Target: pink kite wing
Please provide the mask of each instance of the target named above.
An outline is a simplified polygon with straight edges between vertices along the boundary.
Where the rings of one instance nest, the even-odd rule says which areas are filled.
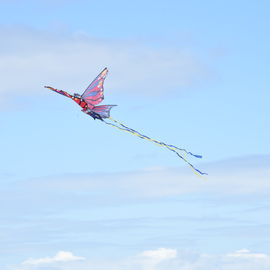
[[[103,88],[103,84],[108,72],[108,70],[106,67],[94,80],[87,88],[83,94],[82,93],[82,97],[84,100],[89,106],[90,107],[94,106],[98,104],[104,99]]]
[[[117,106],[115,105],[99,105],[101,106],[96,106],[92,109],[90,110],[100,115],[102,119],[103,118],[109,118],[110,116],[110,111],[112,107]]]

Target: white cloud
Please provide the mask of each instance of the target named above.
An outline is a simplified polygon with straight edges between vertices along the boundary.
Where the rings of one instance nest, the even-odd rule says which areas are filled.
[[[0,71],[2,75],[0,91],[0,101],[14,94],[21,95],[44,93],[43,85],[50,85],[71,91],[83,91],[100,70],[107,66],[112,74],[107,80],[110,80],[106,86],[107,91],[117,91],[130,92],[136,94],[156,95],[161,94],[171,95],[172,91],[177,91],[192,85],[205,76],[206,67],[201,64],[197,56],[186,50],[167,48],[156,48],[143,43],[120,40],[102,40],[83,35],[54,34],[26,29],[2,28],[0,32],[2,39],[0,46]]]
[[[177,255],[177,250],[173,249],[163,248],[158,248],[160,249],[152,250],[147,250],[143,252],[142,252],[141,256],[146,258],[153,259],[157,261],[161,261],[163,260],[175,258]]]
[[[141,266],[142,266],[143,269],[156,269],[157,265],[158,265],[162,262],[167,261],[173,259],[177,257],[177,250],[173,249],[163,248],[158,248],[160,249],[152,250],[147,250],[138,255],[137,264]]]
[[[266,259],[268,258],[269,260],[269,256],[267,254],[261,253],[252,253],[250,250],[246,249],[240,249],[242,250],[238,250],[232,253],[230,253],[226,256],[231,257],[237,258],[252,259]]]
[[[46,257],[37,259],[33,259],[33,258],[28,259],[21,264],[24,264],[35,265],[52,263],[63,262],[69,262],[73,261],[86,260],[84,259],[86,258],[73,255],[71,252],[65,251],[59,251],[55,256],[51,257]]]

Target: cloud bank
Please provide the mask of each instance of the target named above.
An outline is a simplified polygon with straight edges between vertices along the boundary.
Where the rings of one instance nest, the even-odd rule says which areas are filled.
[[[18,213],[18,204],[23,210],[23,219],[28,214],[28,221],[21,228],[15,227],[10,231],[15,237],[23,235],[26,242],[34,248],[39,244],[51,246],[57,242],[73,250],[79,243],[84,253],[84,257],[79,256],[80,252],[76,250],[76,256],[70,253],[59,253],[54,256],[27,259],[31,254],[20,265],[7,270],[101,270],[105,269],[158,270],[169,269],[180,270],[269,270],[270,260],[265,240],[269,230],[267,213],[269,209],[268,200],[269,195],[270,159],[268,155],[235,159],[205,166],[211,177],[204,179],[193,176],[189,169],[156,168],[135,172],[110,174],[76,175],[67,175],[48,178],[34,179],[11,184],[10,193],[6,188],[2,193],[5,203],[14,207],[14,214],[22,219]],[[102,254],[103,247],[112,245],[110,250],[120,250],[119,245],[132,255],[119,259],[106,258],[105,254],[103,259],[96,259],[97,253]],[[196,199],[196,194],[205,194],[208,200]],[[262,250],[252,251],[246,247],[262,247]],[[206,247],[220,253],[203,252]],[[21,244],[13,240],[14,249]],[[218,198],[211,201],[211,193]],[[3,246],[11,241],[3,239]],[[193,252],[182,250],[185,248],[193,249]],[[172,202],[166,202],[168,197],[172,197]],[[134,252],[134,248],[143,250],[140,252]],[[163,197],[166,204],[159,203]],[[184,197],[189,198],[185,205]],[[236,251],[231,251],[231,247],[235,247]],[[175,209],[168,209],[175,204]],[[195,252],[196,248],[203,251]],[[18,224],[12,220],[12,224]],[[140,231],[143,226],[144,232]]]
[[[265,253],[259,253],[253,252],[247,249],[237,250],[228,254],[212,254],[166,248],[161,248],[153,250],[146,250],[139,254],[127,258],[123,258],[119,260],[114,260],[110,259],[98,260],[86,259],[77,263],[79,257],[71,256],[74,260],[61,260],[67,262],[64,264],[59,264],[56,259],[57,255],[52,258],[47,258],[46,262],[50,267],[44,269],[42,265],[46,258],[36,260],[37,263],[31,265],[24,262],[20,265],[15,266],[9,269],[12,270],[26,270],[30,269],[37,270],[47,269],[60,270],[108,270],[106,269],[121,270],[127,269],[136,270],[180,270],[232,270],[241,270],[245,269],[250,270],[268,270],[270,267],[270,256]]]

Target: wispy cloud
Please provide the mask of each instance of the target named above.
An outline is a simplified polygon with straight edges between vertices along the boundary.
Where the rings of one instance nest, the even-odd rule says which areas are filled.
[[[269,180],[270,174],[270,156],[254,156],[250,157],[237,158],[226,161],[217,162],[210,164],[206,164],[202,165],[209,174],[209,176],[204,178],[199,178],[188,168],[151,168],[134,172],[117,173],[83,174],[69,174],[50,177],[44,179],[29,181],[26,184],[32,189],[36,187],[37,189],[50,190],[81,191],[87,192],[101,190],[105,193],[108,191],[112,192],[123,198],[127,197],[140,198],[162,197],[201,192],[210,192],[220,194],[246,194],[267,193],[270,188],[270,184]]]
[[[51,257],[47,257],[35,259],[31,258],[26,260],[21,264],[26,265],[33,265],[48,264],[62,262],[66,262],[77,261],[86,260],[84,259],[86,258],[73,255],[71,252],[65,251],[59,251],[55,256]]]
[[[171,93],[193,85],[206,75],[207,68],[203,65],[196,54],[185,49],[161,48],[156,48],[143,42],[123,40],[111,40],[99,39],[81,34],[56,34],[28,29],[0,28],[2,39],[0,46],[0,70],[2,77],[0,92],[0,101],[14,94],[18,95],[37,94],[43,91],[43,85],[52,85],[58,88],[73,91],[82,91],[98,73],[102,69],[107,66],[114,75],[110,76],[107,88],[108,91],[122,91],[142,95],[161,95]]]

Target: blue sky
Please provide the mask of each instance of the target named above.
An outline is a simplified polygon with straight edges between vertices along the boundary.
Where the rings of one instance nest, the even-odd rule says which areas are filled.
[[[0,269],[11,270],[159,269],[205,270],[218,269],[270,269],[269,227],[270,131],[268,123],[269,107],[269,16],[269,3],[265,1],[139,1],[132,3],[124,1],[14,1],[0,1],[0,32],[1,36],[0,55],[1,84],[0,89],[1,163],[0,172],[1,186]],[[105,104],[118,104],[111,110],[114,118],[149,136],[203,155],[203,160],[188,159],[201,170],[210,173],[206,179],[199,178],[173,153],[91,119],[69,100],[42,87],[48,85],[71,92],[82,92],[104,67],[108,67],[109,74],[105,82]]]

